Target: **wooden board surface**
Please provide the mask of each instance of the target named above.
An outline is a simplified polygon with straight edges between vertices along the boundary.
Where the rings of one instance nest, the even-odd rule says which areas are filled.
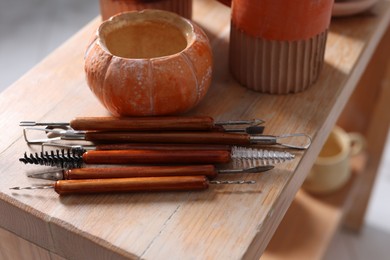
[[[274,135],[303,132],[313,137],[313,144],[307,152],[293,152],[298,156],[293,162],[280,165],[268,174],[250,174],[225,177],[232,179],[254,179],[258,184],[247,186],[214,186],[204,192],[122,194],[60,197],[51,190],[13,191],[8,187],[33,185],[44,181],[28,179],[25,173],[42,169],[42,167],[28,167],[19,163],[18,159],[24,152],[36,149],[25,145],[18,123],[22,120],[51,121],[68,121],[77,116],[100,116],[108,114],[91,93],[86,85],[83,68],[83,55],[86,45],[100,20],[95,20],[0,95],[1,134],[0,145],[1,164],[0,169],[0,207],[2,214],[0,225],[25,239],[66,258],[87,258],[102,259],[110,257],[161,259],[205,258],[218,259],[257,258],[261,255],[313,163],[322,145],[353,90],[389,21],[390,13],[389,1],[383,1],[372,15],[337,20],[332,24],[328,39],[325,64],[318,83],[303,93],[279,96],[256,93],[240,86],[228,73],[228,46],[230,9],[214,1],[197,0],[194,7],[194,20],[202,26],[208,34],[212,44],[216,63],[211,88],[205,99],[191,114],[210,115],[217,120],[262,118],[267,121],[266,133]]]

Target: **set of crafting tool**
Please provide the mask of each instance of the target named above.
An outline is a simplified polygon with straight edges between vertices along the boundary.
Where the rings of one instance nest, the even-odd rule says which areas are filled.
[[[278,136],[264,135],[264,121],[259,119],[234,121],[216,122],[210,117],[199,117],[139,117],[135,118],[89,117],[76,118],[68,123],[46,123],[30,121],[22,121],[24,138],[28,145],[40,145],[43,151],[36,153],[25,153],[19,160],[25,164],[32,164],[57,167],[48,171],[31,174],[27,177],[56,181],[54,183],[27,187],[15,187],[11,189],[43,189],[52,188],[60,194],[115,192],[159,191],[196,190],[207,189],[210,184],[252,184],[256,181],[236,180],[220,180],[219,175],[230,173],[258,173],[272,170],[277,163],[293,160],[295,155],[284,149],[307,149],[311,141],[310,137],[304,134],[289,134]],[[283,150],[268,149],[273,145],[281,146]],[[228,164],[232,166],[229,170],[219,166]],[[267,149],[260,149],[257,145],[266,145]]]

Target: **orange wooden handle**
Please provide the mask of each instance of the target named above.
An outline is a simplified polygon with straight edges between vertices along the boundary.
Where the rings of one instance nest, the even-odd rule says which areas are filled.
[[[126,118],[106,117],[79,117],[70,121],[70,125],[73,129],[78,130],[114,131],[156,131],[179,130],[177,131],[186,130],[210,130],[214,128],[214,122],[211,117],[201,116],[193,117],[130,117]]]
[[[88,132],[85,134],[85,138],[87,141],[102,142],[124,142],[147,143],[175,143],[198,144],[230,144],[243,145],[250,144],[249,135],[245,134],[230,133],[218,132],[170,132],[150,133],[136,132],[138,133],[125,132]]]
[[[125,192],[137,192],[160,191],[173,191],[196,190],[203,190],[208,188],[208,182],[206,176],[170,176],[168,177],[155,177],[133,178],[96,179],[76,180],[60,180],[55,183],[54,188],[57,193],[61,195],[75,194],[96,193]]]
[[[94,179],[117,178],[151,177],[176,176],[205,176],[211,179],[217,177],[217,171],[214,165],[190,165],[188,166],[134,166],[120,167],[98,168],[77,168],[68,170],[64,172],[64,179]]]
[[[102,144],[96,145],[96,150],[223,150],[230,151],[232,146],[226,145],[221,145],[199,144],[159,144],[137,143],[115,143],[113,144]]]
[[[165,150],[167,151],[159,150],[107,150],[105,151],[89,151],[83,154],[83,161],[88,164],[135,164],[133,163],[142,164],[164,164],[168,163],[175,164],[189,164],[193,163],[200,164],[228,163],[231,159],[229,151],[197,150]]]

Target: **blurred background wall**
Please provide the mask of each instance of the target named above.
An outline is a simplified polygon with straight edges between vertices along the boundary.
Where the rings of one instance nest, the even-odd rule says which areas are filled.
[[[99,0],[0,0],[0,88],[0,92],[15,81],[52,51],[89,21],[98,15],[99,11]]]

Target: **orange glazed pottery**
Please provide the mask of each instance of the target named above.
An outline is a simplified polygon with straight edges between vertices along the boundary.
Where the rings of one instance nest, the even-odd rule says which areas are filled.
[[[275,94],[285,94],[303,91],[316,82],[322,68],[328,28],[330,23],[333,1],[334,0],[232,0],[232,10],[230,44],[230,68],[233,75],[241,84],[256,91]],[[218,0],[229,5],[229,0]]]
[[[212,69],[212,54],[210,45],[207,37],[201,29],[190,21],[174,13],[157,10],[146,10],[138,12],[128,12],[117,15],[102,23],[97,31],[97,35],[86,51],[85,68],[87,82],[90,88],[104,106],[115,116],[143,116],[177,114],[184,113],[198,104],[205,95],[211,83]]]
[[[122,12],[149,9],[156,9],[174,12],[190,20],[192,16],[192,0],[100,0],[100,8],[102,19],[105,20],[112,16]]]

